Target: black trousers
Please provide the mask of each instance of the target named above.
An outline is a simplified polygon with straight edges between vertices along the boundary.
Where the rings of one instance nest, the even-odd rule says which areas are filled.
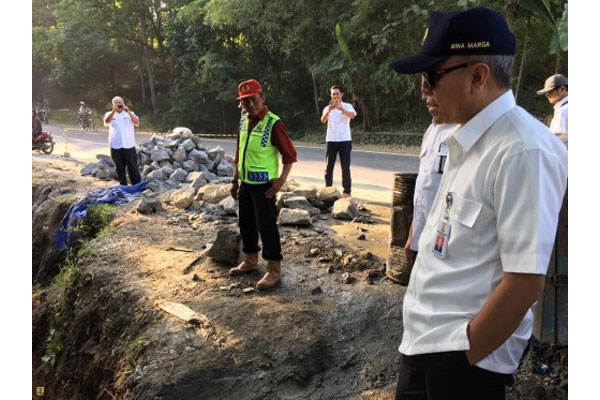
[[[265,196],[265,192],[271,187],[271,182],[264,184],[250,184],[242,183],[240,187],[238,195],[239,203],[239,226],[243,244],[243,253],[256,253],[260,251],[258,244],[259,234],[263,245],[262,255],[264,259],[277,261],[282,259],[280,238],[276,220],[277,216],[275,197],[269,199]]]
[[[454,351],[450,352],[423,354],[408,356],[401,354],[398,383],[395,400],[505,400],[505,385],[514,383],[512,375],[492,372],[469,364],[464,351]]]
[[[333,171],[337,154],[339,153],[342,172],[342,180],[343,192],[347,194],[351,194],[351,182],[350,165],[351,159],[352,141],[346,141],[342,142],[327,142],[326,156],[327,164],[325,175],[325,186],[332,186],[333,178]]]
[[[137,163],[137,157],[135,147],[131,148],[125,148],[117,149],[111,148],[111,157],[115,163],[120,185],[127,185],[126,167],[132,184],[133,185],[140,183],[141,179]]]

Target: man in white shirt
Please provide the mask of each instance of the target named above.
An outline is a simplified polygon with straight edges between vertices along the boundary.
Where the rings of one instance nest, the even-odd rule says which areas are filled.
[[[121,97],[117,96],[112,99],[112,111],[106,112],[104,118],[104,125],[109,127],[109,144],[111,151],[111,157],[115,163],[118,176],[121,185],[127,185],[126,167],[130,178],[132,185],[139,183],[141,179],[137,163],[137,158],[135,144],[135,139],[134,126],[139,126],[139,119],[125,104]]]
[[[330,104],[323,109],[321,120],[322,123],[327,123],[327,137],[326,135],[327,148],[326,153],[327,165],[325,173],[325,182],[326,186],[332,186],[333,178],[333,171],[337,155],[339,152],[342,171],[343,198],[351,196],[351,183],[350,164],[352,145],[350,126],[350,120],[356,117],[357,114],[352,105],[342,101],[343,95],[339,86],[335,85],[330,88],[331,99]]]
[[[563,75],[559,74],[555,74],[546,79],[545,84],[543,89],[537,91],[537,95],[545,95],[550,103],[554,105],[554,112],[549,129],[564,142],[568,143],[568,79]]]
[[[448,152],[447,139],[459,126],[455,124],[436,124],[433,120],[423,136],[420,152],[419,169],[416,181],[413,202],[413,216],[405,248],[406,257],[410,264],[414,263],[415,258],[418,252],[418,242],[426,221],[428,215],[430,211],[441,180]]]
[[[506,22],[498,12],[482,7],[476,7],[460,12],[434,12],[430,14],[429,27],[419,53],[394,61],[391,66],[399,73],[408,74],[422,72],[425,103],[435,123],[456,123],[462,126],[447,139],[448,153],[444,174],[419,242],[419,251],[403,302],[404,333],[400,347],[401,357],[396,399],[505,399],[505,385],[510,383],[532,332],[532,306],[543,290],[547,268],[554,242],[558,218],[567,183],[567,149],[544,125],[516,105],[509,86],[516,41]]]

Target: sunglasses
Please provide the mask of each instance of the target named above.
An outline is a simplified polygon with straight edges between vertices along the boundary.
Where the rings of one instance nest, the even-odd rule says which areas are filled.
[[[422,73],[423,78],[425,87],[430,90],[433,90],[438,81],[446,74],[454,70],[456,70],[465,67],[472,63],[465,63],[459,65],[442,69],[437,69],[426,71]]]
[[[547,98],[551,97],[552,93],[558,89],[556,88],[554,88],[548,92],[545,93],[545,95]]]

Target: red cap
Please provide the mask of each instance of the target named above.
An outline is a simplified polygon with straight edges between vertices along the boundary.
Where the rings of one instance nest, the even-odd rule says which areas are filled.
[[[258,93],[262,92],[262,88],[259,82],[255,79],[251,79],[240,83],[238,87],[238,91],[239,97],[237,97],[237,101],[238,100],[256,95]]]

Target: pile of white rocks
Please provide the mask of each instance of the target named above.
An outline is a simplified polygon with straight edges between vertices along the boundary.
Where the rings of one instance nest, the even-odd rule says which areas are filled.
[[[188,176],[192,172],[204,172],[209,181],[225,181],[221,178],[233,177],[235,167],[230,156],[225,155],[225,151],[219,146],[209,150],[201,144],[200,138],[196,136],[187,128],[176,128],[165,137],[161,136],[153,136],[149,141],[142,143],[138,146],[138,164],[141,169],[142,179],[151,182],[164,182],[167,186],[159,189],[155,187],[153,191],[163,192],[170,189],[178,187],[180,183],[192,181]]]
[[[190,183],[199,175],[194,173],[203,172],[207,182],[230,182],[235,167],[232,163],[232,158],[219,146],[209,149],[203,147],[198,136],[194,135],[188,128],[175,128],[172,133],[167,134],[166,137],[155,135],[148,141],[142,143],[136,148],[138,165],[142,179],[149,181],[149,187],[152,191],[161,193],[181,187],[183,183]],[[99,154],[95,156],[100,162],[87,164],[80,172],[81,176],[90,175],[103,180],[118,179],[114,163],[110,156]]]

